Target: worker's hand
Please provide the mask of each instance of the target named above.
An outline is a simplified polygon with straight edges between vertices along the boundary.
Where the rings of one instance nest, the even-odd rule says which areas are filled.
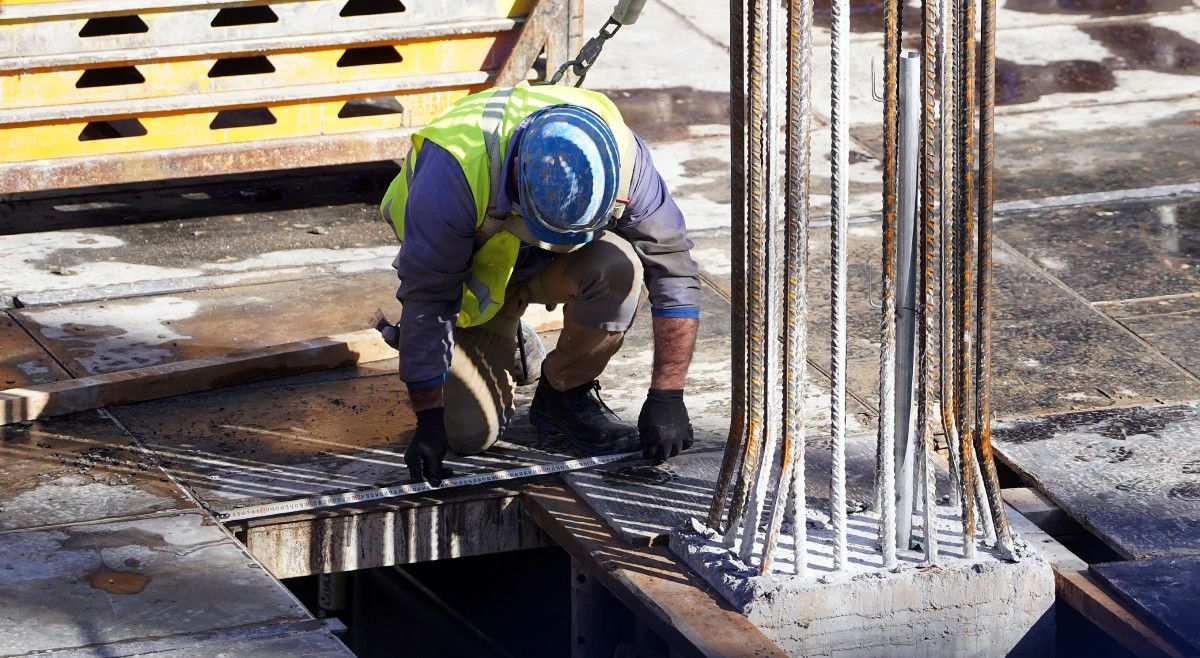
[[[449,471],[443,468],[442,463],[447,451],[447,437],[444,419],[444,407],[437,407],[416,412],[417,426],[411,442],[405,453],[405,462],[409,469],[411,479],[418,482],[427,480],[435,486],[440,485],[442,478],[450,475]]]
[[[651,388],[638,418],[638,427],[644,457],[662,461],[675,456],[693,445],[693,431],[684,401],[682,389],[667,390]]]

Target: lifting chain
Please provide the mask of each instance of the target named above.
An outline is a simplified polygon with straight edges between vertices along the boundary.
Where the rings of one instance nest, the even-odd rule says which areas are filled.
[[[614,36],[622,26],[635,23],[646,0],[619,0],[613,13],[595,36],[582,47],[576,57],[563,63],[549,80],[539,84],[558,84],[569,69],[577,77],[574,86],[580,88],[589,70],[598,58],[606,42]]]

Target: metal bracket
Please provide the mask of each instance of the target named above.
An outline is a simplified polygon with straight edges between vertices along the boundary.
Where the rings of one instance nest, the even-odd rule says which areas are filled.
[[[876,75],[877,61],[882,62],[883,55],[872,56],[870,63],[870,89],[871,97],[877,102],[881,103],[885,101],[883,94],[884,91],[882,83],[878,87],[880,91],[876,92]]]

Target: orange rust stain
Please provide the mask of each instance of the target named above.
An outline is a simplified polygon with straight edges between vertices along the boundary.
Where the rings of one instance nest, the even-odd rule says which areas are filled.
[[[93,588],[100,589],[113,594],[129,595],[142,592],[150,581],[150,577],[140,573],[110,569],[106,566],[102,566],[90,577],[90,583]]]

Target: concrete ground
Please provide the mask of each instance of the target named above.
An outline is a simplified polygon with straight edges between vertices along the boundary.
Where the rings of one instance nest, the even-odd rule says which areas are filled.
[[[1087,458],[1089,413],[1145,406],[1135,435],[1166,441],[1171,454],[1193,455],[1200,424],[1159,405],[1200,399],[1200,200],[1200,4],[1193,0],[1009,0],[1001,5],[998,47],[995,406],[1001,420],[1050,418],[1031,443],[999,431],[999,456],[1125,557],[1169,557],[1200,553],[1200,470],[1151,459],[1138,486],[1109,478],[1109,461]],[[0,637],[0,655],[118,644],[134,655],[168,643],[182,654],[202,642],[333,642],[227,533],[205,522],[202,509],[396,481],[403,477],[402,456],[411,423],[390,364],[0,429],[0,551],[20,557],[0,577],[0,628],[14,628],[35,614],[47,622]],[[397,314],[390,261],[397,245],[374,207],[396,167],[382,164],[216,181],[176,182],[0,199],[0,381],[12,388],[364,328],[376,307]],[[690,456],[664,468],[579,475],[572,484],[601,509],[613,491],[625,491],[609,516],[629,540],[656,541],[672,523],[703,509],[727,425],[729,279],[728,12],[723,3],[650,0],[640,22],[619,32],[588,78],[588,86],[609,92],[644,139],[687,216],[706,286],[704,330],[688,390],[700,443]],[[881,5],[854,2],[851,59],[851,359],[852,428],[869,438],[876,415],[881,108],[869,97],[869,60],[881,50]],[[818,444],[827,413],[828,229],[817,222],[811,237],[809,427]],[[828,6],[819,4],[812,210],[817,220],[828,214]],[[648,381],[649,345],[644,318],[603,383],[615,409],[633,419]],[[1136,518],[1142,525],[1172,522],[1170,550],[1145,550],[1144,532],[1127,542],[1118,530]],[[560,446],[540,444],[519,418],[511,450],[557,454]],[[109,299],[147,281],[173,289],[172,293]],[[586,12],[589,33],[605,19],[608,3],[593,1]],[[1088,497],[1055,485],[1055,480],[1102,493]],[[1111,519],[1103,528],[1089,522],[1103,505]],[[911,2],[904,18],[913,26],[918,6]]]

